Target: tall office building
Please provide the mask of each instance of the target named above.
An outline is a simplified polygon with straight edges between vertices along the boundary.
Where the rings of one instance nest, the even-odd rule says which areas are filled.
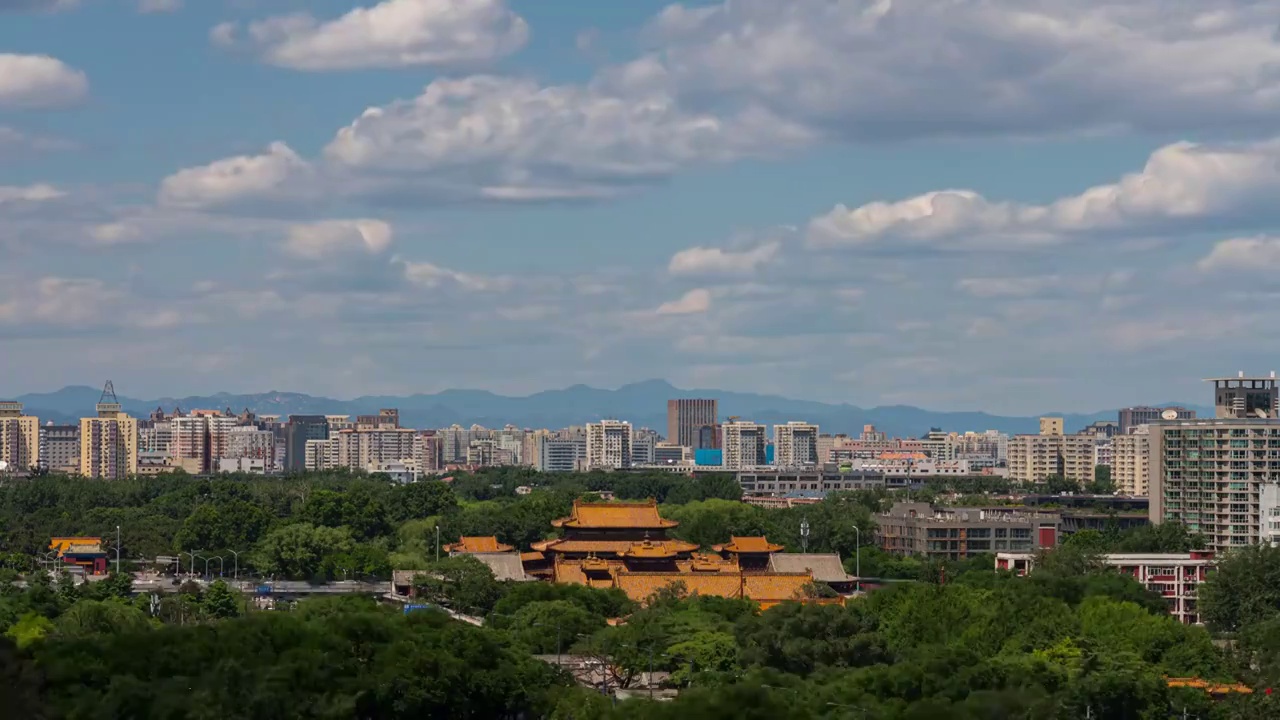
[[[672,399],[667,402],[667,441],[701,450],[709,446],[701,444],[706,441],[706,437],[698,432],[703,428],[716,426],[718,422],[718,399]]]
[[[124,413],[113,393],[104,392],[103,401],[96,405],[97,417],[80,419],[79,437],[80,441],[80,473],[86,477],[105,479],[122,479],[138,473],[138,439],[137,420]]]
[[[1273,539],[1271,523],[1280,521],[1280,421],[1274,417],[1278,399],[1276,377],[1247,377],[1242,373],[1236,377],[1208,379],[1215,385],[1215,419],[1158,420],[1150,425],[1149,503],[1151,522],[1178,521],[1207,538],[1210,549],[1220,552]]]
[[[0,401],[0,464],[0,472],[25,473],[38,466],[40,459],[40,443],[39,422],[36,417],[23,414],[23,404],[15,401]]]
[[[284,463],[286,471],[299,471],[307,468],[307,442],[313,440],[326,440],[329,436],[329,425],[325,415],[290,415],[288,421],[284,426],[284,440],[285,450]]]
[[[632,443],[633,431],[630,422],[606,419],[596,423],[586,424],[586,462],[588,469],[606,468],[620,469],[632,467]]]
[[[784,424],[774,425],[774,463],[777,467],[788,468],[815,465],[819,462],[817,446],[818,448],[819,426],[799,421],[791,421]]]
[[[723,468],[727,470],[749,469],[767,464],[767,450],[768,442],[766,426],[752,422],[732,420],[722,425],[722,438],[721,443]]]
[[[1118,414],[1118,423],[1117,434],[1127,434],[1140,425],[1146,425],[1163,418],[1166,411],[1172,411],[1176,419],[1192,419],[1196,417],[1195,411],[1180,407],[1161,408],[1148,406],[1138,406],[1121,409]]]

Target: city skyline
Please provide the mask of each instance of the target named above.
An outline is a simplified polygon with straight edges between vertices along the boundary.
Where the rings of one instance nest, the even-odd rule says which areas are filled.
[[[1212,0],[1172,7],[1154,0],[1034,4],[1015,16],[975,0],[947,3],[804,0],[584,3],[567,0],[323,0],[282,3],[161,0],[0,0],[0,338],[7,365],[0,396],[106,377],[155,395],[282,388],[343,397],[478,387],[519,395],[581,383],[609,387],[656,375],[685,387],[725,387],[872,406],[898,404],[1014,415],[1083,411],[1192,397],[1191,383],[1226,368],[1269,368],[1280,344],[1269,332],[1280,251],[1269,200],[1280,181],[1272,119],[1280,108],[1274,12],[1264,3]]]

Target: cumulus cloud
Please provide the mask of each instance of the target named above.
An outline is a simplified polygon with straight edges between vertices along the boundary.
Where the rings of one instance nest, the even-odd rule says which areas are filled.
[[[1225,239],[1215,244],[1210,253],[1198,261],[1197,268],[1205,272],[1218,272],[1222,271],[1271,274],[1280,268],[1280,237],[1264,236]]]
[[[1267,128],[1280,106],[1280,53],[1274,4],[1257,0],[1204,0],[1179,4],[1160,0],[1035,0],[1008,5],[978,0],[870,0],[824,1],[733,0],[706,7],[668,6],[653,22],[648,35],[658,50],[632,64],[645,69],[616,71],[625,81],[666,88],[686,99],[761,106],[833,137],[860,141],[962,135],[1037,135],[1087,131],[1191,132]]]
[[[494,278],[461,272],[445,268],[427,262],[397,261],[403,269],[404,278],[415,286],[432,289],[451,286],[471,291],[487,291],[505,289],[511,286],[511,280],[504,278]]]
[[[748,250],[734,251],[711,247],[694,247],[676,253],[669,262],[668,271],[674,275],[719,274],[739,275],[751,273],[777,256],[781,242],[768,242]]]
[[[687,292],[677,300],[666,302],[660,305],[655,312],[660,315],[686,315],[706,313],[711,308],[711,293],[708,289],[698,288]]]
[[[1268,140],[1249,144],[1205,145],[1183,142],[1166,145],[1153,152],[1141,172],[1130,173],[1114,183],[1100,185],[1044,205],[990,200],[972,190],[948,190],[932,192],[897,202],[874,202],[852,208],[842,205],[810,221],[807,242],[814,247],[857,247],[886,242],[979,249],[1045,246],[1087,234],[1140,233],[1176,228],[1185,231],[1196,226],[1245,225],[1276,216],[1275,194],[1280,191],[1280,140]]]
[[[180,208],[206,208],[255,200],[274,195],[283,195],[298,191],[290,182],[305,180],[311,176],[312,167],[282,141],[271,144],[263,153],[225,158],[203,166],[184,169],[164,179],[160,184],[158,201],[162,206]]]
[[[961,278],[956,284],[957,289],[978,298],[1027,297],[1057,286],[1063,281],[1059,276],[1049,275],[1040,276],[1012,277]]]
[[[371,7],[358,7],[338,18],[324,22],[306,13],[278,16],[248,24],[243,42],[270,64],[306,71],[319,71],[422,66],[450,66],[488,62],[509,55],[524,46],[528,37],[527,23],[509,8],[504,0],[386,0]],[[216,27],[210,37],[217,45],[228,46],[239,45],[238,27],[225,23]]]
[[[88,80],[84,73],[67,65],[60,60],[46,55],[23,55],[8,53],[0,53],[0,108],[22,109],[55,107],[73,104],[83,99],[88,93]]]
[[[370,254],[382,253],[392,245],[393,228],[385,221],[370,219],[330,220],[290,226],[284,248],[289,254],[302,258],[315,260],[355,251]]]
[[[58,199],[65,196],[65,192],[49,184],[35,184],[26,186],[0,186],[0,204],[13,203],[34,203]]]

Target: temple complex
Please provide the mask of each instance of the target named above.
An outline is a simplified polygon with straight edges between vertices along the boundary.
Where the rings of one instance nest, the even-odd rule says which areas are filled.
[[[816,580],[810,568],[782,572],[771,567],[770,558],[784,547],[770,543],[763,537],[733,537],[730,543],[713,548],[717,553],[700,553],[696,544],[668,537],[668,531],[678,526],[678,522],[660,517],[656,502],[584,502],[580,500],[574,502],[570,516],[552,522],[564,535],[532,544],[532,551],[521,555],[527,575],[556,582],[581,584],[599,588],[618,588],[637,601],[643,601],[662,588],[679,583],[687,593],[753,599],[765,607],[789,600],[805,599],[806,588]]]

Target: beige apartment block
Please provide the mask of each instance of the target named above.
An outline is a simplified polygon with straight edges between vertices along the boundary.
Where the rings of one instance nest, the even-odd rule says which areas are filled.
[[[1039,435],[1057,435],[1059,436],[1064,434],[1064,419],[1060,417],[1041,417],[1039,420]]]
[[[1116,435],[1112,440],[1112,479],[1118,491],[1124,495],[1137,496],[1148,496],[1148,477],[1150,469],[1150,435],[1148,425],[1139,425],[1132,434]]]
[[[1043,434],[1039,435],[1020,435],[1010,438],[1008,444],[1008,459],[1009,479],[1024,483],[1043,483],[1051,476],[1060,476],[1068,480],[1081,484],[1094,481],[1095,441],[1092,435]],[[1052,431],[1055,427],[1050,425],[1048,429]]]
[[[774,425],[774,441],[775,451],[774,464],[779,467],[791,468],[815,465],[819,462],[818,441],[820,434],[818,425],[797,421],[791,421],[785,424]]]
[[[23,403],[12,401],[0,401],[0,460],[3,464],[0,468],[0,472],[26,472],[39,464],[39,422],[37,417],[23,415]]]
[[[137,420],[123,413],[120,404],[112,402],[97,404],[97,417],[80,419],[80,473],[86,477],[105,479],[123,479],[138,473],[138,431]]]

